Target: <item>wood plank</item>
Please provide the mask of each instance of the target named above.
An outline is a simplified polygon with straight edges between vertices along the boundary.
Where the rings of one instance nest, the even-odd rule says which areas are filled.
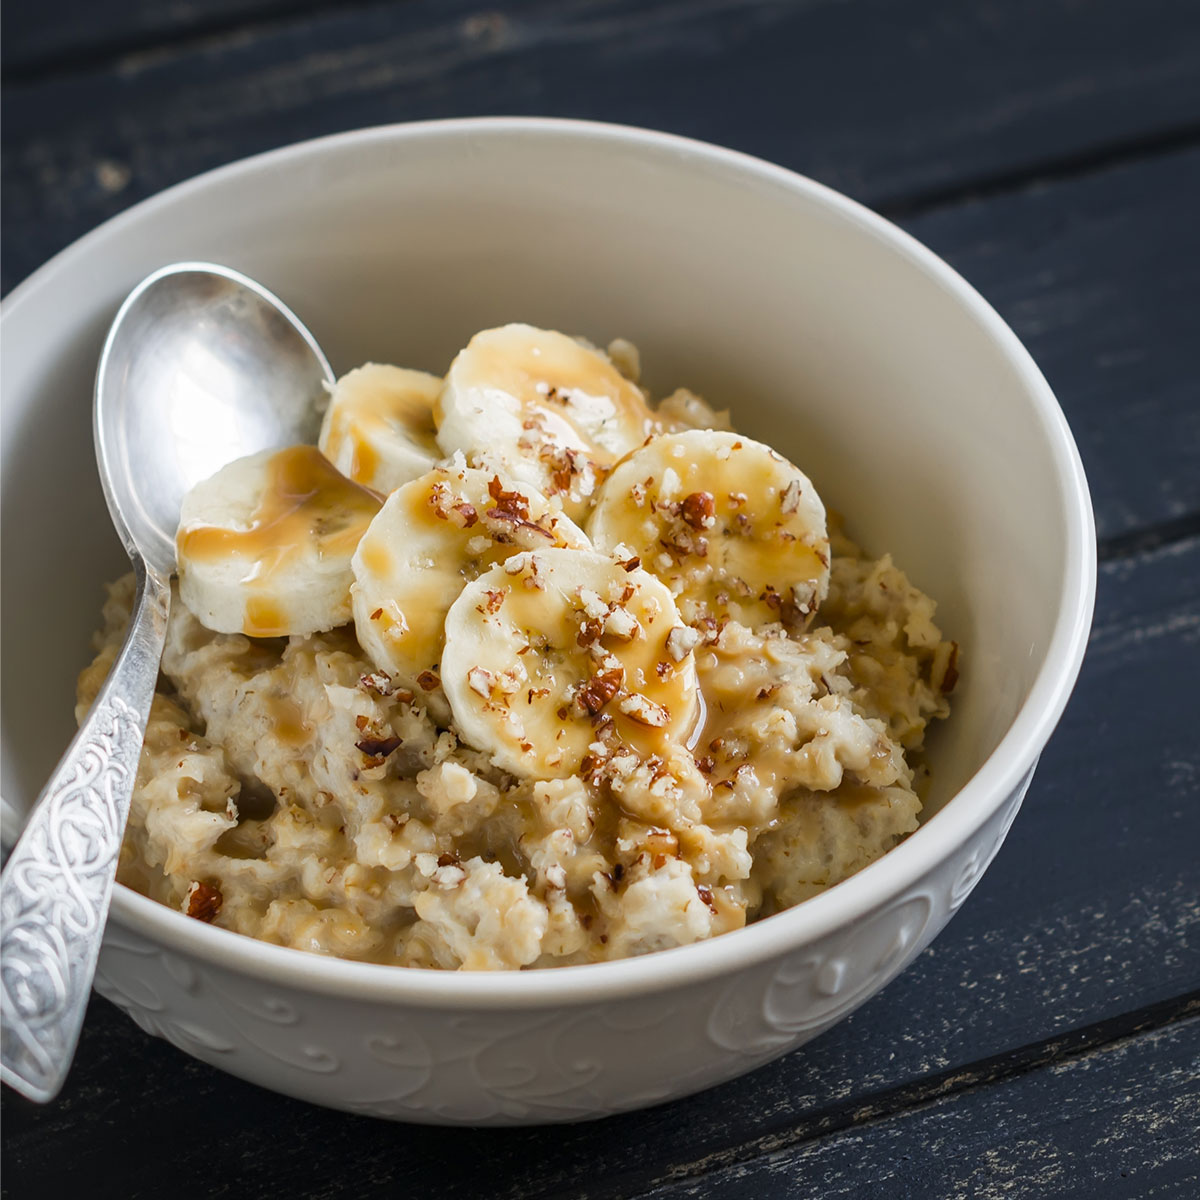
[[[1193,215],[1200,200],[1200,149],[1190,149],[1151,160],[1127,163],[1051,186],[1030,185],[1004,195],[943,208],[901,221],[905,228],[944,257],[981,291],[1013,327],[1041,366],[1067,414],[1087,470],[1101,540],[1200,511],[1200,386],[1195,368],[1195,297],[1200,294],[1200,231]]]
[[[1200,989],[1200,871],[1195,854],[1200,796],[1200,747],[1194,734],[1194,684],[1200,661],[1200,537],[1104,564],[1095,632],[1081,684],[1043,759],[1024,808],[994,865],[946,932],[898,981],[823,1038],[779,1062],[712,1092],[647,1112],[569,1128],[471,1132],[391,1127],[307,1107],[230,1079],[143,1035],[105,1002],[92,1003],[77,1065],[61,1102],[45,1111],[3,1098],[9,1166],[36,1173],[50,1194],[56,1181],[107,1159],[115,1138],[136,1147],[121,1168],[123,1196],[151,1195],[166,1174],[236,1179],[237,1195],[358,1197],[366,1188],[422,1182],[443,1197],[618,1196],[712,1155],[809,1126],[822,1129],[856,1123],[863,1109],[898,1104],[894,1093],[935,1076],[941,1089],[959,1090],[1013,1070],[990,1063],[1038,1042],[1075,1043],[1071,1030],[1137,1026],[1135,1013]],[[69,1138],[75,1154],[65,1162],[55,1149]]]
[[[2,8],[3,37],[0,46],[0,63],[10,81],[15,74],[26,79],[36,72],[69,69],[162,42],[212,33],[249,22],[306,13],[329,4],[330,0],[191,0],[168,2],[161,0],[124,0],[117,4],[98,3],[94,0],[39,0],[38,4],[12,3]]]
[[[967,187],[1073,160],[1084,161],[1139,142],[1194,136],[1200,125],[1200,27],[1175,0],[1017,0],[989,7],[934,0],[915,8],[880,0],[570,0],[519,0],[500,11],[481,10],[476,0],[413,0],[324,11],[125,57],[115,66],[9,86],[4,94],[5,278],[10,285],[67,242],[135,200],[207,168],[292,140],[380,122],[492,113],[580,116],[655,126],[737,147],[789,165],[876,204]]]
[[[1149,1197],[1194,1197],[1200,1189],[1200,1017],[1154,1031],[990,1087],[709,1173],[698,1164],[698,1178],[646,1191],[647,1200],[682,1200],[686,1197],[727,1200],[769,1196],[776,1200],[867,1200],[894,1196],[1027,1198],[1143,1200]]]

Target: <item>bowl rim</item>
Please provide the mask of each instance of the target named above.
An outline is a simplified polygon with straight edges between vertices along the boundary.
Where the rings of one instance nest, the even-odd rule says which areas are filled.
[[[563,137],[661,152],[712,172],[738,176],[808,198],[900,254],[965,308],[1013,367],[1034,406],[1056,470],[1067,550],[1061,565],[1061,604],[1043,661],[1026,698],[998,745],[942,809],[899,845],[845,881],[786,911],[713,939],[624,960],[531,971],[473,973],[354,962],[275,945],[196,921],[117,883],[110,912],[116,924],[151,941],[158,949],[182,952],[213,966],[278,986],[353,999],[452,1009],[536,1009],[631,997],[678,988],[736,972],[799,949],[886,906],[963,845],[1019,787],[1055,728],[1078,676],[1089,635],[1094,604],[1097,564],[1093,510],[1081,459],[1061,407],[1028,351],[991,305],[947,263],[896,225],[824,184],[751,155],[682,136],[632,126],[559,118],[488,116],[387,124],[309,139],[232,162],[180,182],[129,207],[64,248],[16,287],[5,302],[0,320],[8,319],[99,242],[194,192],[337,148],[468,137]]]

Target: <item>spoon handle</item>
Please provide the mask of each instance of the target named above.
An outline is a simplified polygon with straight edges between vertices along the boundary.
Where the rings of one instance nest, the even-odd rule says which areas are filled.
[[[58,1093],[69,1069],[90,993],[165,637],[171,595],[169,582],[135,558],[139,592],[122,650],[88,715],[41,794],[0,880],[0,1017],[0,1078],[29,1098],[45,1103]]]

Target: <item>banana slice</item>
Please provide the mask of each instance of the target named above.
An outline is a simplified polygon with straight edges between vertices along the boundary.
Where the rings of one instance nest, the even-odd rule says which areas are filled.
[[[581,519],[608,467],[659,428],[640,390],[602,353],[560,333],[516,324],[477,333],[451,364],[437,408],[438,444],[447,455],[461,450],[473,463],[501,465],[511,477],[530,483],[559,502],[572,519]]]
[[[466,586],[446,616],[446,643],[442,658],[442,683],[461,736],[474,746],[492,754],[494,763],[519,776],[549,779],[576,775],[590,755],[607,755],[622,745],[638,749],[643,757],[680,744],[691,733],[699,706],[693,632],[683,627],[668,588],[647,572],[593,551],[550,549],[515,555]]]
[[[329,630],[350,621],[351,559],[359,541],[380,508],[380,497],[343,476],[314,446],[300,445],[281,450],[263,452],[234,461],[195,487],[183,499],[177,545],[180,594],[188,609],[210,630],[259,637],[305,635]]]
[[[556,547],[591,548],[584,533],[542,495],[527,485],[501,483],[500,477],[461,465],[433,470],[393,492],[362,539],[353,558],[352,606],[359,643],[378,669],[429,691],[437,686],[436,672],[442,652],[445,616],[466,582],[522,549]]]
[[[441,456],[435,438],[433,407],[442,388],[442,379],[424,372],[379,364],[366,364],[341,377],[334,386],[319,436],[318,447],[347,477],[384,495],[430,470]]]
[[[806,474],[765,445],[729,431],[691,430],[657,437],[622,461],[607,477],[586,529],[598,549],[611,550],[622,544],[641,559],[641,564],[669,585],[685,621],[732,618],[751,626],[779,620],[792,632],[806,626],[828,590],[830,551],[823,504]]]

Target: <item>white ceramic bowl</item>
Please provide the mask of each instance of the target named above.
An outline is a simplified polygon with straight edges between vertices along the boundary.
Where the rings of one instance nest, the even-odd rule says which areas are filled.
[[[440,371],[474,330],[516,319],[583,333],[600,344],[620,333],[639,343],[654,391],[685,384],[734,409],[740,427],[793,457],[871,550],[888,551],[939,602],[942,627],[963,645],[963,672],[951,720],[933,735],[934,791],[923,828],[878,863],[805,904],[729,936],[635,960],[517,975],[455,974],[351,964],[258,943],[186,918],[118,886],[95,985],[144,1027],[208,1062],[272,1089],[349,1110],[409,1120],[503,1124],[590,1117],[677,1097],[742,1073],[815,1037],[880,989],[925,947],[968,895],[1001,843],[1077,676],[1090,622],[1095,580],[1094,534],[1085,476],[1064,418],[1040,373],[997,314],[944,263],[894,227],[824,187],[758,160],[663,134],[574,122],[490,119],[383,127],[298,145],[214,171],[133,207],[60,254],[11,295],[3,316],[3,793],[15,813],[25,812],[72,730],[73,683],[98,616],[102,581],[124,569],[94,474],[90,387],[103,334],[123,295],[150,270],[175,259],[206,259],[238,267],[276,291],[310,325],[338,370],[375,358]]]

